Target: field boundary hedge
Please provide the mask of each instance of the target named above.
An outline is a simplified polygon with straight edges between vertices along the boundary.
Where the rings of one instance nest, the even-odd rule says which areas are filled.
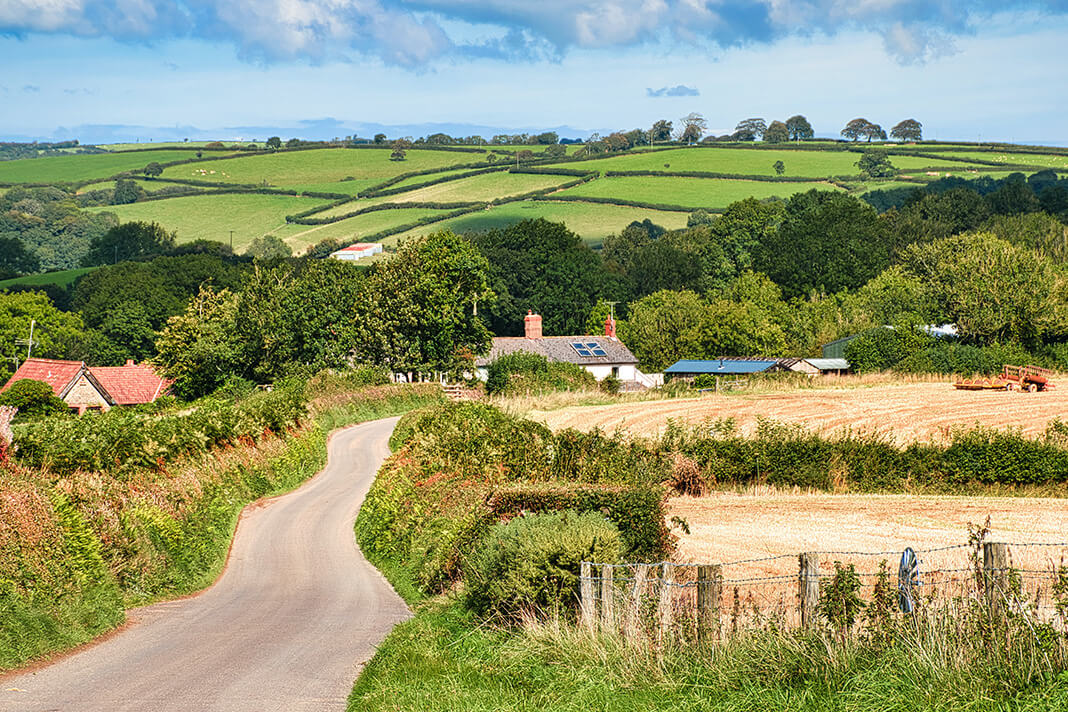
[[[668,212],[682,212],[691,213],[698,210],[704,210],[711,213],[721,213],[727,208],[695,207],[689,207],[678,205],[650,203],[642,201],[636,201],[619,198],[567,195],[543,195],[531,199],[538,200],[568,202],[580,202],[613,205],[635,207]]]

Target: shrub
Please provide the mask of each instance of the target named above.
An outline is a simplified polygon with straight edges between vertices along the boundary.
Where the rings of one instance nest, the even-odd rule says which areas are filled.
[[[464,567],[467,603],[478,615],[517,623],[523,613],[566,614],[576,611],[581,561],[612,563],[620,561],[622,545],[618,529],[599,514],[566,511],[525,516],[493,527],[482,540],[478,550],[467,558]]]
[[[69,411],[67,404],[55,395],[51,386],[44,382],[30,379],[23,379],[14,383],[4,392],[0,394],[0,406],[12,406],[18,408],[18,416],[26,418],[64,413]]]
[[[486,391],[491,394],[541,394],[554,391],[570,391],[594,386],[596,382],[592,374],[576,364],[551,362],[543,356],[524,352],[516,352],[498,358],[489,365]]]

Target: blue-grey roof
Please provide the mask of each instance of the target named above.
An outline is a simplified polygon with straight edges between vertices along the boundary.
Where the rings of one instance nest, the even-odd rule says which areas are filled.
[[[814,367],[821,371],[830,370],[846,370],[850,369],[850,365],[846,359],[842,358],[806,358],[805,360]]]
[[[760,373],[772,368],[777,364],[777,360],[755,360],[717,359],[713,360],[680,360],[665,369],[666,374],[721,374],[726,375]]]

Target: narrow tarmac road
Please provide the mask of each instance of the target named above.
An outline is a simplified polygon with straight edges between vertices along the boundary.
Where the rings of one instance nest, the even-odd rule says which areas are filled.
[[[240,521],[226,571],[214,586],[193,598],[157,604],[128,612],[131,624],[115,636],[46,667],[0,681],[0,710],[84,712],[162,712],[203,711],[249,712],[342,710],[359,669],[394,625],[410,616],[408,608],[374,567],[358,552],[353,533],[354,519],[379,466],[388,453],[387,441],[397,419],[387,419],[360,425],[337,433],[330,441],[328,467],[295,492],[247,509]]]

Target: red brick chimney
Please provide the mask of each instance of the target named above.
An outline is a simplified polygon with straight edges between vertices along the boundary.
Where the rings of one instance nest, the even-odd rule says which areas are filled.
[[[529,339],[538,339],[542,338],[542,316],[535,314],[529,309],[525,319],[525,337]]]
[[[605,336],[612,339],[616,339],[616,325],[615,321],[611,315],[606,318],[605,325]]]

